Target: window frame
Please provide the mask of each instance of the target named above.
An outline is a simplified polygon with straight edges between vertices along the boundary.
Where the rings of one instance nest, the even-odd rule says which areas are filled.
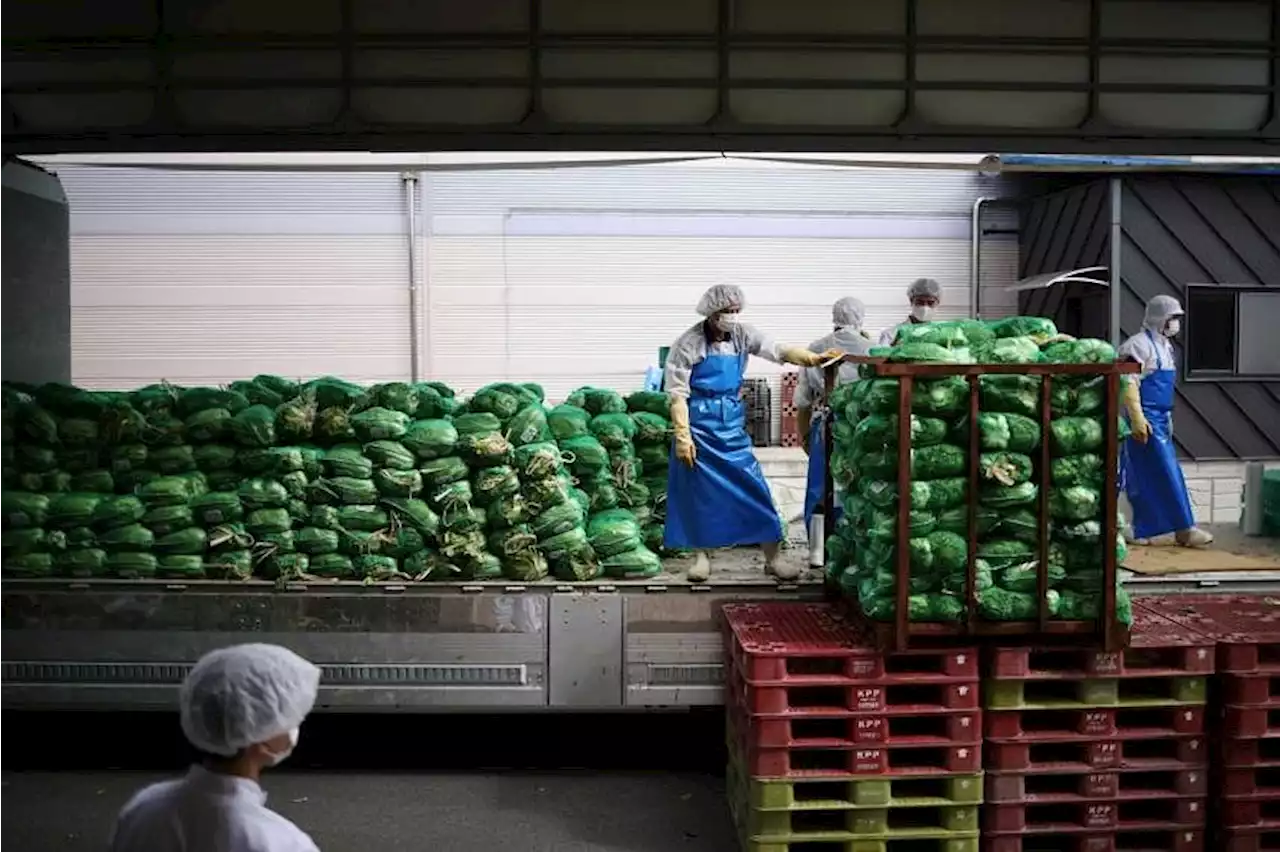
[[[1185,313],[1183,320],[1183,342],[1180,348],[1181,373],[1184,380],[1190,382],[1280,382],[1280,367],[1273,374],[1243,374],[1239,372],[1239,344],[1240,296],[1250,294],[1265,294],[1280,298],[1280,288],[1262,286],[1255,284],[1222,284],[1196,283],[1184,285]],[[1230,372],[1207,370],[1193,370],[1190,363],[1189,332],[1194,319],[1191,302],[1194,291],[1206,291],[1216,293],[1229,293],[1233,296],[1235,327],[1232,331],[1233,339],[1232,353],[1233,365]]]

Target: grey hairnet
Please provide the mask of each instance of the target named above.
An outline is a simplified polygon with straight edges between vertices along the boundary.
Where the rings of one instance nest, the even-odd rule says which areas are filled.
[[[710,287],[703,295],[697,304],[697,313],[702,316],[707,317],[735,306],[740,310],[745,309],[745,296],[741,288],[735,285],[722,284]]]
[[[1158,295],[1150,300],[1146,306],[1143,323],[1144,327],[1158,332],[1163,330],[1165,323],[1170,319],[1176,316],[1181,316],[1185,313],[1177,299],[1168,295]]]
[[[188,740],[201,751],[231,757],[247,746],[265,741],[299,726],[311,710],[317,697],[321,669],[287,649],[271,644],[244,644],[216,650],[205,655],[197,662],[182,684],[179,696],[181,726]]]
[[[909,301],[921,297],[931,297],[941,301],[942,289],[938,281],[928,278],[918,278],[908,288],[907,293]]]
[[[833,325],[840,328],[851,328],[855,330],[861,329],[865,318],[866,308],[862,301],[854,297],[844,297],[834,303],[832,310]]]

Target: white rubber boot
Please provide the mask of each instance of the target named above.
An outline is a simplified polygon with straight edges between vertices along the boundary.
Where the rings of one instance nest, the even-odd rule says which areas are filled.
[[[825,543],[826,539],[825,528],[825,517],[823,513],[815,512],[812,516],[808,533],[809,554],[808,559],[810,567],[821,568],[825,566]]]
[[[775,542],[760,545],[764,556],[765,568],[765,573],[783,581],[792,581],[798,578],[800,573],[800,566],[791,561],[779,563],[780,543]]]
[[[1179,531],[1176,535],[1176,541],[1179,546],[1193,548],[1200,548],[1208,546],[1213,542],[1214,538],[1211,534],[1196,527],[1193,527],[1187,530]]]
[[[709,578],[711,571],[711,567],[709,554],[705,551],[698,551],[696,555],[694,563],[689,569],[687,573],[687,579],[692,583],[705,583]]]

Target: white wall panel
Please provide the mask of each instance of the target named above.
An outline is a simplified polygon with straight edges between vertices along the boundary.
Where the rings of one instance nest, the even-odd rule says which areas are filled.
[[[409,376],[408,236],[403,214],[403,188],[398,174],[213,172],[71,167],[60,172],[71,203],[72,331],[72,380],[92,388],[128,388],[164,379],[179,384],[216,384],[267,372],[302,378],[332,373],[368,383]]]

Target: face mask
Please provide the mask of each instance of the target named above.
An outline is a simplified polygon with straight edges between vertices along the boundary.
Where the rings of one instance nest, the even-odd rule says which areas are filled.
[[[911,312],[911,317],[920,322],[928,322],[934,312],[935,308],[929,305],[913,305]]]
[[[267,766],[273,767],[278,765],[290,756],[297,744],[300,736],[300,728],[295,728],[288,731],[289,746],[281,752],[268,752],[268,761]]]
[[[1175,318],[1168,321],[1165,327],[1164,336],[1171,338],[1177,335],[1180,331],[1181,326],[1180,319]]]
[[[723,313],[715,315],[713,319],[713,325],[719,332],[727,332],[739,324],[739,315],[735,313]]]

